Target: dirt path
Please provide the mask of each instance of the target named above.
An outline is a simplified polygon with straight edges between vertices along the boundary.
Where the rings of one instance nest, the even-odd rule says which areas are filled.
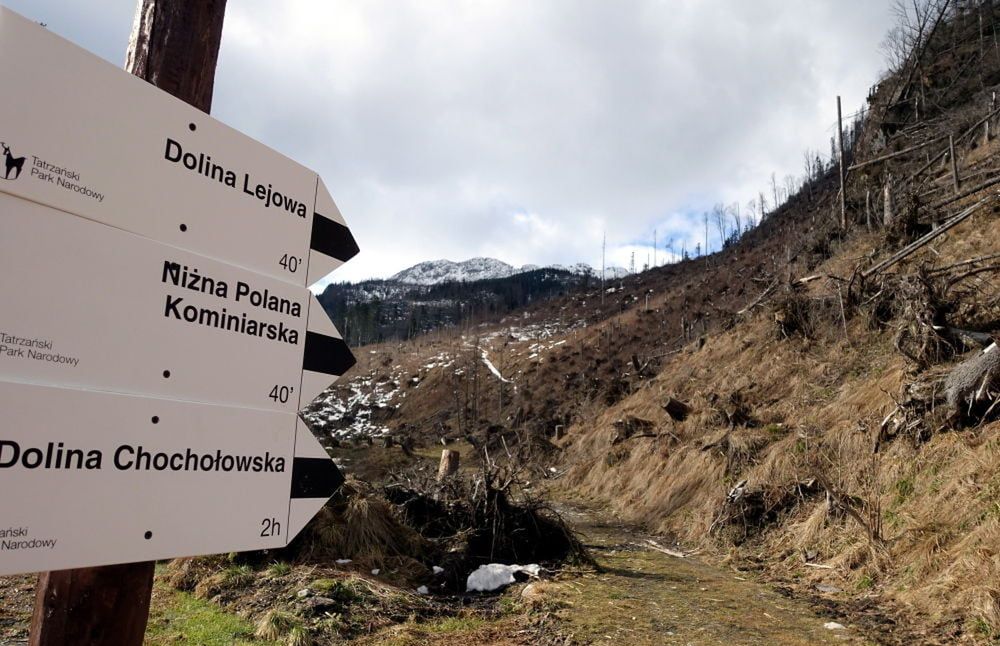
[[[753,644],[794,645],[861,643],[866,641],[850,626],[840,631],[823,627],[830,619],[820,616],[806,603],[785,597],[756,582],[741,579],[737,574],[701,563],[695,558],[677,558],[644,546],[647,537],[620,526],[599,522],[582,513],[570,511],[565,514],[568,521],[585,535],[583,539],[604,571],[562,577],[553,584],[542,587],[543,593],[565,606],[557,613],[562,622],[561,630],[583,644],[626,643],[630,646],[678,644]]]

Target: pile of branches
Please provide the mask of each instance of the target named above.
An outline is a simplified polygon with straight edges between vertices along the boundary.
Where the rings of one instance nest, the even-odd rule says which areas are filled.
[[[514,463],[499,465],[484,455],[483,468],[471,474],[461,472],[439,481],[424,473],[395,474],[384,488],[383,496],[398,508],[407,525],[415,530],[432,548],[432,559],[454,578],[449,582],[457,589],[464,589],[464,575],[481,565],[491,563],[522,564],[535,563],[554,566],[566,561],[590,562],[585,548],[557,511],[531,494],[520,476],[522,469]]]
[[[944,286],[924,269],[920,268],[915,273],[896,278],[894,291],[897,302],[899,324],[894,343],[897,350],[919,368],[925,368],[951,358],[962,348],[949,332],[948,318],[956,310],[956,304],[948,298]]]
[[[808,339],[814,339],[820,330],[839,320],[839,311],[836,296],[825,294],[812,295],[804,292],[801,288],[787,290],[773,300],[773,313],[776,337],[781,340],[788,339],[796,336]]]
[[[925,441],[933,432],[947,427],[985,421],[997,411],[990,393],[999,388],[994,351],[984,352],[1000,338],[1000,254],[990,254],[942,266],[921,265],[910,273],[881,275],[864,286],[875,295],[863,297],[861,305],[874,325],[883,326],[893,321],[897,330],[894,341],[896,349],[912,363],[911,375],[895,402],[896,406],[881,424],[880,439],[887,440],[899,436],[911,437],[916,444]],[[966,357],[960,364],[948,364],[959,356]]]
[[[711,534],[722,537],[738,545],[751,538],[765,528],[776,523],[782,515],[789,512],[806,499],[814,499],[822,490],[816,478],[803,481],[797,482],[787,487],[754,487],[746,480],[742,480],[730,490],[718,511],[709,531]]]

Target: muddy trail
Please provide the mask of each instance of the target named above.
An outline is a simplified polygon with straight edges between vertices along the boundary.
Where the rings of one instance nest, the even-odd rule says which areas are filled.
[[[723,567],[707,564],[694,555],[679,557],[666,553],[662,540],[580,508],[560,507],[559,511],[580,536],[597,566],[568,567],[552,577],[509,589],[499,601],[519,610],[471,619],[460,613],[455,618],[429,623],[411,620],[344,643],[402,646],[475,644],[479,645],[606,644],[627,642],[629,646],[726,644],[731,645],[799,645],[880,642],[865,628],[835,617],[827,607],[785,595],[767,585]],[[252,638],[249,626],[233,633],[230,624],[239,621],[232,609],[206,604],[195,613],[184,607],[194,602],[160,582],[154,596],[148,644],[167,644],[180,639],[189,643],[222,644],[264,644]],[[14,577],[2,580],[0,595],[6,621],[0,622],[0,645],[25,645],[34,577]],[[217,640],[200,640],[205,628],[197,613],[209,614],[221,633]],[[839,628],[826,628],[830,621],[845,625]]]
[[[565,518],[580,534],[600,568],[563,574],[550,583],[537,584],[540,594],[554,604],[562,633],[578,644],[627,643],[631,646],[670,644],[769,644],[794,645],[848,643],[872,643],[844,619],[845,628],[827,628],[828,622],[837,622],[823,608],[782,594],[768,586],[725,569],[701,562],[696,555],[680,558],[657,550],[665,547],[646,534],[577,509],[561,509]]]

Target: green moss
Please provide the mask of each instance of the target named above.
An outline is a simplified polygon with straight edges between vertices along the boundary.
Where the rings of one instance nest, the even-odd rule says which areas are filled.
[[[309,584],[309,588],[318,594],[338,602],[341,606],[346,607],[364,600],[370,596],[368,590],[354,580],[350,579],[340,579],[322,578],[315,580]]]
[[[231,566],[222,571],[222,583],[223,587],[232,588],[241,588],[246,587],[254,582],[254,572],[248,565],[241,565],[239,566]]]
[[[994,635],[994,631],[991,625],[983,618],[976,618],[972,623],[972,631],[982,637],[987,638],[992,638]]]
[[[148,646],[165,646],[179,643],[194,644],[201,646],[278,646],[277,642],[254,639],[253,626],[248,622],[221,609],[212,603],[198,599],[189,593],[177,591],[164,584],[158,583],[144,642]]]
[[[499,606],[499,610],[500,614],[505,616],[514,614],[517,612],[518,608],[516,599],[513,596],[507,595],[500,599]]]
[[[484,620],[476,617],[468,616],[460,616],[456,617],[450,617],[434,622],[426,623],[421,626],[427,633],[438,634],[468,632],[476,630],[480,628],[485,624]]]
[[[912,478],[903,478],[895,483],[896,497],[895,504],[899,505],[905,502],[914,492],[914,484]]]
[[[267,572],[268,576],[275,578],[281,577],[291,573],[292,567],[288,563],[280,562],[274,562],[268,567]]]
[[[785,435],[788,429],[784,424],[776,423],[770,423],[763,428],[764,432],[772,436],[779,437]]]

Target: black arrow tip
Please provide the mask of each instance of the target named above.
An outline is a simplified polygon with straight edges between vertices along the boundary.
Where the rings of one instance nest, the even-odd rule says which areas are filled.
[[[293,460],[291,490],[290,498],[294,499],[305,498],[328,498],[333,495],[346,479],[334,462],[328,458],[295,457]]]
[[[356,363],[356,359],[343,339],[314,332],[307,330],[304,350],[303,369],[337,376],[341,376]]]
[[[357,255],[360,250],[350,230],[345,226],[319,213],[314,213],[312,225],[310,248],[339,260],[345,262]]]

